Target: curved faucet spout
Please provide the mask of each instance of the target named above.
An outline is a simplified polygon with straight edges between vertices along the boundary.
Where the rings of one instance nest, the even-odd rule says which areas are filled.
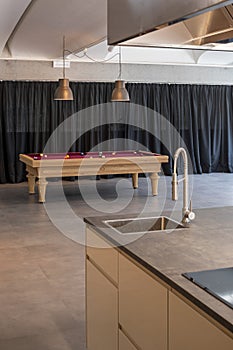
[[[181,220],[185,223],[188,223],[195,218],[195,214],[189,209],[188,202],[188,160],[187,153],[185,149],[181,147],[177,149],[174,155],[174,168],[172,176],[172,199],[174,200],[178,200],[178,194],[177,187],[179,182],[183,181],[183,202],[182,215],[183,219]],[[182,179],[178,180],[177,171],[177,161],[181,153],[182,156],[184,165],[184,175]]]
[[[177,161],[179,157],[180,153],[182,155],[184,164],[184,174],[188,174],[188,159],[186,150],[183,148],[181,147],[177,149],[174,155],[174,173],[178,172],[177,171]]]

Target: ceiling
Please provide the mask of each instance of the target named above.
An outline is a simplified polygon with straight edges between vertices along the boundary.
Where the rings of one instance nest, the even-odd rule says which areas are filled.
[[[103,39],[106,35],[106,24],[107,20],[106,7],[107,0],[65,0],[4,0],[0,0],[1,9],[0,16],[0,31],[6,34],[0,38],[0,49],[7,45],[8,53],[10,57],[20,59],[53,59],[62,55],[62,38],[64,34],[66,38],[66,46],[71,50],[81,49]],[[7,55],[7,51],[3,54]]]
[[[106,40],[107,34],[107,0],[9,0],[0,0],[1,11],[0,14],[0,59],[52,60],[56,60],[62,57],[62,39],[64,35],[66,39],[66,49],[77,54],[68,55],[68,58],[73,61],[87,61],[92,62],[84,53],[96,60],[110,59],[109,63],[117,60],[118,47],[109,47]],[[232,43],[219,45],[221,52],[213,51],[213,46],[208,50],[195,50],[173,47],[175,48],[154,48],[122,47],[122,61],[126,63],[140,63],[151,64],[162,63],[173,64],[218,65],[229,66],[233,65],[233,48]],[[229,48],[228,52],[224,51]]]

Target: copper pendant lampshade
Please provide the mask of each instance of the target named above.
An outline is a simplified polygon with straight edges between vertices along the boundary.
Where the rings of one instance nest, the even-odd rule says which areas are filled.
[[[125,86],[125,81],[123,80],[116,80],[115,83],[115,87],[112,93],[111,101],[114,102],[119,102],[130,101],[129,95],[127,90]]]
[[[54,96],[54,100],[73,100],[73,93],[70,87],[69,86],[69,79],[63,78],[64,79],[59,79],[59,85],[56,90]]]
[[[121,55],[121,46],[119,49],[119,76],[118,78],[115,82],[115,87],[112,93],[111,100],[113,102],[129,102],[130,100],[130,98],[127,90],[125,86],[125,81],[121,79],[122,68]]]
[[[63,37],[63,78],[61,79],[59,79],[59,84],[55,92],[54,96],[54,100],[64,100],[68,101],[69,100],[73,100],[73,93],[70,87],[69,86],[69,78],[68,80],[65,76],[65,37]]]

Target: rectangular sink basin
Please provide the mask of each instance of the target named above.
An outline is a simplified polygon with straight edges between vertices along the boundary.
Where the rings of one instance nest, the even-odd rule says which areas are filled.
[[[103,221],[106,225],[114,229],[121,234],[127,234],[140,233],[158,231],[167,231],[171,230],[184,228],[184,226],[180,223],[165,216],[160,216],[156,217],[147,217],[137,218],[121,219],[109,220]]]

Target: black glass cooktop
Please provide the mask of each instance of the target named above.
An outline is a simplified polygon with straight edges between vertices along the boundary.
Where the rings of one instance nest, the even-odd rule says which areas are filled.
[[[185,277],[220,300],[233,309],[233,266],[228,268],[224,268],[212,270],[207,270],[195,272],[190,272],[182,274]]]

